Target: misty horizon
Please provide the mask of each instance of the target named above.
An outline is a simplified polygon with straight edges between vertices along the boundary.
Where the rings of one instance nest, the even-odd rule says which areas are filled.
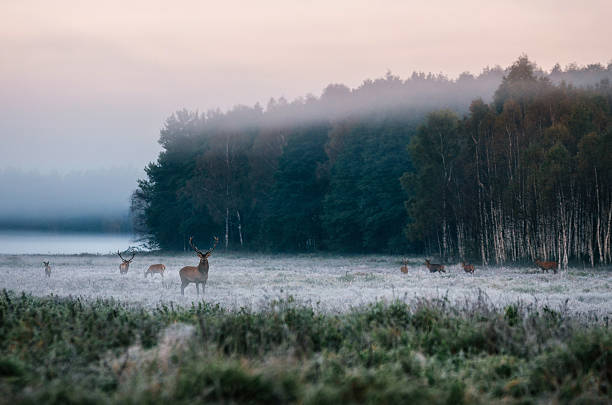
[[[125,111],[106,112],[106,119],[96,128],[88,128],[88,137],[79,136],[75,138],[59,132],[61,128],[38,127],[41,123],[33,122],[41,136],[55,141],[36,151],[39,146],[31,143],[30,135],[26,133],[11,137],[10,132],[18,130],[13,119],[0,122],[0,130],[5,146],[0,153],[0,170],[15,170],[25,172],[38,172],[42,175],[53,174],[61,176],[89,170],[103,170],[123,167],[131,171],[140,171],[149,163],[155,161],[161,149],[158,143],[160,130],[167,119],[179,111],[200,111],[209,116],[224,116],[241,109],[258,109],[263,113],[269,113],[280,107],[302,106],[329,99],[328,103],[319,103],[319,110],[315,109],[301,115],[312,115],[306,119],[335,118],[340,114],[367,114],[378,108],[428,107],[429,99],[423,97],[439,97],[434,103],[464,113],[469,105],[465,102],[478,98],[490,103],[494,91],[509,68],[496,65],[482,67],[478,73],[465,71],[453,77],[442,72],[435,73],[416,70],[403,78],[388,70],[384,76],[363,79],[358,85],[351,87],[343,82],[329,83],[317,92],[307,92],[290,99],[283,95],[263,98],[250,104],[238,102],[223,108],[221,102],[213,108],[189,108],[184,105],[165,111],[156,111],[160,120],[156,122],[144,119],[140,122],[133,121],[123,128]],[[580,65],[573,62],[563,67],[557,62],[548,70],[536,64],[538,75],[549,78],[554,83],[566,82],[577,87],[594,86],[604,79],[612,80],[612,58],[607,65],[597,61]],[[125,131],[146,135],[147,141],[143,143],[141,138],[127,136],[117,139],[107,134]],[[79,124],[80,112],[76,110],[70,114],[62,113],[56,119],[72,117]],[[450,93],[447,88],[439,92],[431,87],[436,84],[456,86]],[[68,146],[75,149],[75,153],[69,153],[70,159],[52,158],[67,153]],[[397,93],[397,83],[409,89],[402,94]],[[24,159],[28,152],[35,154],[32,158]],[[396,86],[396,90],[386,91],[391,84]],[[357,102],[348,101],[350,97],[362,99]],[[86,115],[84,119],[91,122],[95,119]],[[420,88],[419,81],[430,88]],[[143,124],[148,130],[136,129]],[[101,165],[100,158],[107,163]],[[373,106],[382,101],[383,105]],[[285,107],[283,113],[289,113]],[[99,119],[99,112],[94,114]]]
[[[386,0],[375,4],[364,0],[315,1],[269,0],[255,3],[182,0],[171,7],[163,2],[132,1],[128,3],[112,0],[100,5],[69,0],[59,3],[32,0],[0,3],[0,87],[0,134],[4,144],[0,151],[0,168],[14,167],[26,170],[34,167],[44,173],[128,166],[141,170],[147,163],[155,160],[161,149],[156,140],[167,116],[184,108],[191,111],[230,110],[235,106],[260,104],[265,108],[270,97],[291,101],[312,93],[318,98],[329,83],[340,83],[351,89],[359,88],[366,78],[378,79],[388,72],[407,79],[415,72],[443,74],[458,80],[464,71],[478,77],[484,67],[508,66],[523,52],[549,72],[557,62],[563,67],[599,63],[606,67],[612,57],[610,49],[612,2],[595,0],[586,5],[573,2],[507,2],[496,4],[484,1],[411,3]]]
[[[51,221],[90,220],[94,218],[116,219],[126,217],[128,213],[131,193],[136,188],[136,180],[144,175],[142,170],[123,168],[104,169],[70,172],[66,174],[54,173],[41,173],[33,170],[27,171],[14,168],[0,169],[0,226],[10,224],[47,223]]]
[[[415,112],[422,115],[435,109],[446,108],[464,114],[473,100],[480,98],[489,103],[508,68],[484,67],[479,75],[473,75],[466,72],[453,79],[441,73],[436,74],[416,72],[403,79],[389,71],[385,76],[374,79],[365,79],[359,86],[351,88],[342,84],[330,84],[323,89],[320,96],[306,95],[291,100],[270,98],[265,105],[258,103],[251,107],[239,104],[228,110],[209,110],[198,115],[197,111],[181,110],[169,114],[166,123],[193,122],[195,135],[201,131],[205,122],[237,129],[245,125],[290,125],[296,123],[321,120],[330,121],[382,111]],[[52,220],[68,223],[78,221],[85,223],[93,218],[119,219],[127,217],[132,192],[137,188],[137,180],[143,178],[145,165],[156,160],[158,154],[149,149],[150,156],[140,155],[141,167],[135,167],[135,161],[109,168],[92,168],[60,170],[39,163],[33,167],[0,167],[0,226],[47,223]],[[556,83],[564,82],[581,87],[595,86],[603,80],[612,80],[612,65],[591,64],[583,67],[572,65],[562,68],[558,65],[549,70],[537,68],[535,73]],[[161,150],[159,143],[164,141],[157,130],[148,146]]]

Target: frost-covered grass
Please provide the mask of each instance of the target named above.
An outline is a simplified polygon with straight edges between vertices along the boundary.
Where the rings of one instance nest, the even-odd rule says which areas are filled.
[[[0,290],[0,403],[49,404],[191,404],[195,403],[326,404],[362,403],[467,404],[585,403],[600,404],[612,402],[612,330],[606,322],[592,322],[588,317],[518,303],[497,309],[481,298],[455,306],[447,300],[417,300],[408,305],[400,301],[374,303],[341,313],[319,312],[290,300],[273,301],[256,310],[230,310],[201,302],[188,308],[162,305],[147,310],[112,300],[90,300],[22,295]]]
[[[445,297],[452,303],[471,301],[483,293],[491,304],[502,307],[510,303],[521,302],[604,316],[612,314],[612,270],[603,268],[571,268],[558,274],[543,273],[534,267],[477,267],[474,275],[464,273],[459,264],[446,266],[447,274],[429,273],[420,258],[410,258],[408,275],[400,273],[401,257],[369,255],[363,256],[224,254],[215,252],[210,261],[210,272],[204,300],[228,308],[238,308],[244,306],[255,309],[263,307],[272,300],[291,296],[298,302],[322,311],[345,312],[354,307],[381,300],[401,300],[410,302],[416,298],[434,298]],[[181,296],[178,270],[185,265],[197,265],[197,258],[192,254],[170,256],[137,255],[126,276],[119,275],[120,259],[116,256],[74,256],[0,255],[0,288],[42,296],[53,294],[59,296],[80,296],[88,298],[113,298],[119,301],[153,307],[162,302],[186,306],[201,300],[197,295],[193,284],[186,288],[185,297]],[[164,263],[167,269],[164,280],[158,275],[144,279],[144,272],[149,264]],[[53,269],[50,280],[45,277],[41,260],[50,260]]]

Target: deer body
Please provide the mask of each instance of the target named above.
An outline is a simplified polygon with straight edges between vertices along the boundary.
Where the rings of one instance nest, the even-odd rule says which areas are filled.
[[[132,257],[128,260],[127,260],[122,257],[120,252],[118,251],[117,253],[121,259],[123,261],[122,262],[119,267],[120,271],[120,275],[121,273],[123,275],[128,273],[130,263],[133,261],[135,254],[136,253],[132,252]]]
[[[471,264],[467,264],[464,262],[462,262],[462,266],[465,272],[473,274],[475,270],[475,266]]]
[[[202,290],[204,295],[205,291],[205,288],[208,277],[209,266],[207,258],[200,261],[199,266],[186,266],[181,269],[179,273],[181,280],[181,294],[184,295],[184,289],[187,285],[191,283],[195,283],[198,296],[199,294],[199,285],[202,284]]]
[[[406,274],[407,272],[408,274],[408,266],[407,268],[408,261],[405,259],[403,259],[403,264],[400,269],[402,273]]]
[[[49,264],[49,261],[45,262],[43,262],[45,273],[48,278],[50,278],[51,274],[51,268]]]
[[[193,237],[190,236],[189,243],[200,259],[198,266],[185,266],[178,272],[181,279],[181,294],[184,295],[184,288],[191,283],[195,283],[198,296],[199,294],[199,285],[202,284],[202,290],[204,295],[206,283],[208,279],[209,265],[208,258],[212,253],[218,242],[218,238],[214,236],[214,243],[213,247],[203,254],[192,242]]]
[[[553,270],[553,271],[556,275],[557,271],[558,263],[554,261],[544,261],[536,260],[535,263],[539,268],[548,273],[549,270]]]
[[[145,279],[149,273],[153,277],[154,274],[160,274],[163,278],[165,270],[165,265],[161,264],[153,264],[145,271],[144,275]]]
[[[430,263],[430,261],[429,260],[425,260],[425,263],[427,267],[431,273],[440,272],[446,272],[445,269],[444,265],[440,264],[436,264]]]

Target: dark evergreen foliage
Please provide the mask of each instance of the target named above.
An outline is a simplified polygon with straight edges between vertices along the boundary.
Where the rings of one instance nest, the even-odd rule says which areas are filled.
[[[271,99],[266,108],[239,106],[225,113],[213,111],[204,114],[181,111],[169,117],[159,139],[163,149],[157,161],[146,168],[147,179],[140,182],[132,203],[135,225],[151,245],[170,250],[184,249],[189,236],[205,241],[218,234],[224,247],[292,251],[320,249],[347,252],[412,252],[424,249],[446,258],[459,257],[498,263],[526,259],[589,260],[592,264],[610,262],[610,148],[612,91],[606,76],[612,73],[612,67],[556,68],[548,75],[523,56],[505,71],[500,68],[486,69],[478,78],[465,73],[454,81],[440,75],[413,74],[407,81],[389,73],[382,79],[368,80],[354,90],[341,85],[328,85],[320,98],[309,97],[291,102]],[[589,87],[576,88],[565,83],[569,78]]]

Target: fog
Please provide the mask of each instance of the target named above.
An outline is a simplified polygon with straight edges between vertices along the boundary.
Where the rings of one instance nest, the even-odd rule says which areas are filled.
[[[83,222],[91,221],[95,218],[107,221],[120,221],[128,215],[131,192],[135,189],[137,179],[143,176],[143,171],[130,168],[118,168],[71,172],[67,174],[53,173],[42,173],[35,171],[26,171],[12,168],[0,170],[0,227],[8,227],[39,226],[43,225],[53,228],[53,221],[61,221],[66,225],[73,221],[72,228]],[[98,222],[97,228],[103,225]]]
[[[552,80],[574,80],[581,85],[593,84],[609,71],[612,4],[608,1],[589,1],[588,6],[572,1],[513,2],[457,1],[415,2],[350,0],[328,1],[266,0],[260,2],[184,0],[173,2],[135,0],[128,3],[117,0],[102,2],[24,0],[0,2],[0,219],[7,220],[127,215],[128,199],[145,164],[155,160],[160,150],[159,132],[168,116],[184,108],[190,111],[229,111],[237,105],[259,106],[226,116],[235,123],[249,122],[258,111],[267,111],[269,123],[297,119],[308,120],[364,113],[391,106],[426,110],[433,106],[463,111],[474,97],[489,99],[504,73],[503,69],[524,52],[550,74]],[[577,78],[568,74],[590,63],[602,63]]]
[[[0,2],[0,13],[0,169],[10,167],[41,172],[83,170],[127,166],[139,169],[155,158],[159,150],[156,141],[166,116],[179,109],[206,111],[217,107],[226,110],[237,104],[267,104],[269,97],[291,100],[312,93],[317,97],[329,83],[341,83],[356,89],[364,79],[382,77],[388,70],[406,79],[414,72],[443,72],[454,80],[467,70],[478,76],[484,66],[508,66],[522,52],[549,70],[558,62],[564,67],[574,61],[580,65],[611,60],[610,48],[612,4],[608,1],[589,1],[587,6],[574,1],[508,2],[471,1],[463,2],[445,1],[419,2],[348,0],[334,1],[267,0],[259,2],[228,1],[224,2],[184,0],[171,3],[159,1],[101,2],[23,0]]]

